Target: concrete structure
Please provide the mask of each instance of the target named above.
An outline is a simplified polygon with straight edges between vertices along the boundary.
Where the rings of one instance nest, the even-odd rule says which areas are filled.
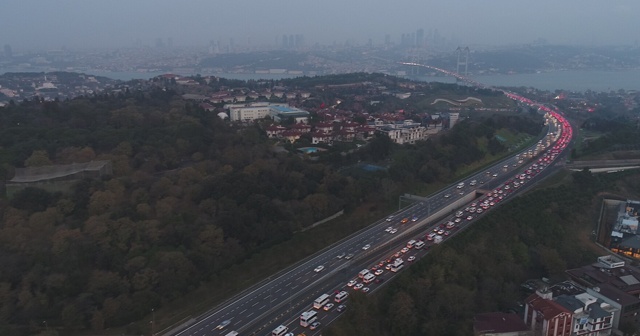
[[[227,104],[223,107],[229,110],[229,116],[231,121],[235,121],[250,122],[268,117],[269,117],[278,122],[280,122],[288,118],[293,118],[295,123],[308,123],[309,112],[297,108],[291,107],[286,104],[274,104],[266,102],[253,102],[255,103],[243,104]]]
[[[583,293],[574,296],[562,295],[555,298],[555,301],[572,312],[573,319],[572,324],[573,326],[572,335],[581,335],[600,336],[611,335],[613,326],[614,314],[619,313],[619,309],[587,293]]]
[[[524,321],[536,335],[549,336],[572,336],[572,312],[553,300],[551,291],[545,289],[537,291],[525,300],[525,308]]]
[[[28,187],[40,188],[52,192],[60,191],[63,192],[67,191],[69,187],[78,181],[87,178],[98,178],[112,174],[112,166],[111,161],[92,161],[85,163],[76,163],[65,165],[55,165],[38,167],[16,168],[14,177],[6,183],[7,194],[9,197],[18,191]]]
[[[416,123],[410,120],[406,120],[400,123],[384,124],[376,123],[376,132],[387,135],[392,141],[398,144],[403,144],[407,143],[412,144],[418,141],[427,139],[428,135],[427,128],[418,123]]]
[[[484,313],[475,315],[473,324],[474,334],[476,336],[534,336],[533,332],[528,327],[521,319],[518,315],[499,312],[494,312],[490,313]]]
[[[268,107],[270,108],[269,114],[275,121],[280,122],[289,118],[293,118],[294,123],[308,123],[309,116],[309,112],[297,108],[281,105],[272,105]]]
[[[587,288],[587,293],[619,310],[620,314],[613,317],[612,324],[612,328],[617,328],[620,323],[625,322],[640,323],[640,269],[626,265],[625,262],[614,256],[605,256],[599,258],[597,263],[565,271],[573,281]]]

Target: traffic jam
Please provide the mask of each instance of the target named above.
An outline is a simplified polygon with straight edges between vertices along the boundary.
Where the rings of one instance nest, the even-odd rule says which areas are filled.
[[[520,102],[538,107],[545,112],[546,123],[553,123],[558,132],[551,132],[532,149],[523,152],[515,157],[519,164],[527,162],[528,166],[517,173],[500,185],[481,196],[439,224],[434,225],[429,230],[410,240],[401,248],[382,260],[364,269],[331,295],[325,293],[314,302],[312,310],[303,313],[300,318],[301,327],[309,327],[313,330],[320,327],[320,322],[316,320],[320,310],[329,311],[335,309],[340,313],[347,308],[345,301],[348,297],[350,291],[357,291],[367,293],[373,290],[375,285],[384,282],[386,273],[393,274],[400,271],[406,265],[425,255],[431,246],[441,243],[453,235],[456,231],[501,202],[513,194],[515,190],[523,187],[533,178],[542,172],[545,168],[550,166],[568,145],[572,138],[572,129],[568,121],[558,112],[554,109],[535,103],[528,99],[512,93],[504,92],[507,96]],[[403,218],[400,223],[414,222],[419,219],[415,216],[411,218]],[[384,230],[390,234],[395,234],[397,229],[389,227]],[[394,216],[388,216],[387,221],[393,220]]]

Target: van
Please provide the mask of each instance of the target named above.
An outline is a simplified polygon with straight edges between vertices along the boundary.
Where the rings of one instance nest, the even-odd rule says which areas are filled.
[[[424,247],[425,245],[426,244],[422,241],[417,241],[419,242],[415,243],[414,247],[416,248],[414,249],[420,249]]]
[[[371,273],[367,273],[364,277],[363,279],[363,283],[367,284],[372,282],[375,278],[375,275]]]
[[[360,277],[358,278],[364,278],[366,274],[370,273],[368,269],[363,269],[363,270],[359,272],[358,276]]]
[[[407,243],[406,247],[409,248],[413,248],[413,247],[416,242],[415,240],[411,240]]]

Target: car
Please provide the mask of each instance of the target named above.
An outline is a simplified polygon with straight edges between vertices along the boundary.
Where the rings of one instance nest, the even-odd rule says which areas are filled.
[[[391,227],[387,227],[385,230],[385,232],[389,232],[394,229],[392,228],[394,227],[389,226]]]
[[[392,229],[389,233],[394,234],[398,231],[398,229],[394,229],[396,228]]]
[[[396,258],[397,258],[401,257],[402,253],[403,252],[399,251],[395,253],[394,256]]]
[[[457,218],[453,221],[456,223],[460,223],[461,222],[461,218]]]
[[[379,262],[378,265],[379,267],[383,267],[386,263],[387,262],[383,260]]]
[[[469,221],[473,219],[473,215],[472,217],[471,215],[466,218],[468,221]]]
[[[496,173],[492,174],[492,177],[497,177],[498,175],[499,174]]]
[[[354,291],[355,290],[358,290],[364,287],[365,286],[361,283],[357,283],[357,284],[353,286]]]
[[[346,310],[347,306],[343,304],[341,305],[339,305],[336,309],[337,312],[341,312],[345,310]]]
[[[384,282],[384,278],[379,277],[377,278],[376,278],[374,282],[376,283],[380,283]]]
[[[362,249],[363,250],[367,250],[372,246],[369,244],[367,244],[363,246]]]
[[[444,234],[444,236],[449,236],[451,233],[451,231],[445,231]]]
[[[403,224],[407,223],[409,220],[409,219],[405,217],[405,218],[402,219],[401,222]]]
[[[231,320],[225,320],[223,321],[215,328],[221,330],[228,326],[230,323],[231,325]]]
[[[444,198],[450,198],[451,196],[451,194],[446,194],[445,193]]]
[[[347,283],[347,286],[350,287],[354,286],[357,282],[357,281],[353,279],[351,280]]]
[[[483,211],[483,209],[481,208],[479,208],[475,211],[479,214],[481,214]]]
[[[294,333],[288,332],[290,333],[287,333],[283,336],[294,336]]]
[[[386,219],[387,222],[391,222],[395,216],[391,215],[392,216],[388,216]]]
[[[334,304],[332,303],[327,303],[323,308],[323,310],[327,311],[331,310],[334,306]]]
[[[409,250],[409,248],[405,247],[403,248],[402,248],[400,252],[403,253],[403,254],[408,252]]]
[[[346,252],[345,254],[344,252],[339,254],[335,257],[338,259],[341,259],[346,256]]]
[[[417,258],[414,256],[409,256],[407,260],[407,261],[411,262],[415,260]]]
[[[370,291],[370,288],[368,287],[363,287],[361,291],[364,293],[366,293]]]
[[[317,273],[320,272],[324,270],[324,266],[322,265],[318,266],[313,270]]]
[[[437,231],[437,233],[438,235],[442,235],[443,234],[445,230],[441,229]]]
[[[347,254],[345,257],[345,259],[349,260],[353,258],[354,256],[354,254]]]
[[[418,217],[417,216],[413,216],[411,219],[412,222],[416,222],[418,219]]]
[[[374,274],[377,276],[381,275],[384,271],[381,269],[377,269]]]
[[[390,270],[390,269],[392,265],[391,264],[387,264],[385,267],[385,269]]]
[[[371,267],[370,270],[372,271],[376,271],[378,269],[378,265],[375,265]]]
[[[321,322],[315,321],[317,322],[313,322],[310,326],[309,329],[311,330],[315,330],[319,328],[321,324],[319,323]]]

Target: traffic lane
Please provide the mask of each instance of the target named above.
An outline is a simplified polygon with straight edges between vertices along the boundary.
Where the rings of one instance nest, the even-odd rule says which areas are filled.
[[[440,205],[441,205],[445,202],[441,201],[439,201],[435,204]],[[398,214],[402,215],[406,212],[404,211],[402,211]],[[509,171],[508,167],[504,168],[503,166],[504,170]],[[472,179],[470,178],[465,181],[471,181]],[[421,215],[424,214],[424,211],[420,213]],[[385,222],[381,220],[380,223],[380,224]],[[380,236],[378,233],[377,238],[380,238]],[[470,190],[464,190],[463,191],[467,192]],[[371,238],[371,235],[368,235],[370,236],[366,238]],[[350,251],[353,252],[357,252],[354,250]],[[253,306],[254,306],[258,303],[254,303]],[[409,213],[409,215],[414,215],[410,213]],[[380,239],[376,239],[377,242]],[[300,280],[300,276],[299,278],[296,280]],[[324,259],[327,260],[326,256]],[[322,260],[317,260],[320,261],[324,261]],[[309,272],[306,273],[309,274]],[[469,188],[464,188],[467,189]]]

